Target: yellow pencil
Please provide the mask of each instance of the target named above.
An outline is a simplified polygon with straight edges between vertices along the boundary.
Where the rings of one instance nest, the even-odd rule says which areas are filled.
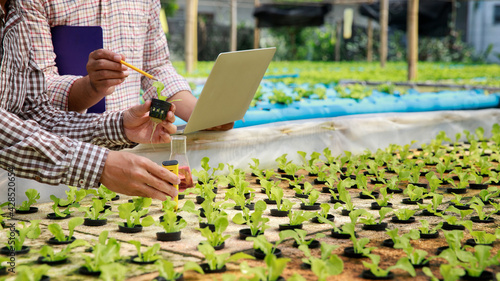
[[[122,60],[119,62],[121,63],[132,69],[136,71],[153,80],[159,80],[150,74],[148,73],[147,73],[140,69]]]

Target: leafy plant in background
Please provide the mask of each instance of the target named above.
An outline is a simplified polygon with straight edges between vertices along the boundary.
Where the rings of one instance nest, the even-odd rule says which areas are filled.
[[[419,209],[424,209],[430,213],[435,214],[443,211],[438,209],[441,204],[443,200],[443,195],[436,193],[430,193],[426,196],[429,197],[431,197],[431,203],[427,204],[422,204],[417,202]]]
[[[283,241],[281,239],[273,243],[268,241],[266,237],[263,235],[259,235],[256,237],[252,237],[250,236],[245,239],[248,241],[252,241],[253,243],[253,249],[258,250],[259,250],[265,255],[271,255],[275,253],[278,245]]]
[[[345,225],[344,223],[342,230],[349,234],[350,234],[350,240],[351,240],[353,244],[353,248],[354,252],[358,254],[362,254],[363,256],[367,256],[372,250],[376,248],[377,247],[366,247],[366,246],[370,241],[370,239],[365,237],[363,238],[358,239],[356,236],[355,231],[355,223],[346,223]]]
[[[176,271],[174,266],[173,263],[167,260],[162,259],[158,259],[155,263],[156,267],[158,270],[159,275],[158,276],[166,279],[167,280],[178,280],[186,271],[193,270],[201,274],[204,274],[203,270],[200,265],[194,262],[190,261],[185,262],[182,269],[180,271]]]
[[[498,239],[500,239],[500,228],[496,229],[494,234],[490,233],[485,232],[487,231],[482,230],[478,231],[474,231],[472,227],[473,225],[472,221],[465,221],[463,224],[465,227],[469,232],[473,239],[476,244],[488,245],[493,243],[494,242]]]
[[[65,241],[70,241],[73,237],[74,229],[78,226],[83,224],[84,220],[82,217],[77,217],[70,219],[68,223],[68,228],[69,234],[65,235],[60,224],[56,223],[51,224],[47,227],[49,231],[53,234],[56,240],[60,242]]]
[[[22,226],[22,228],[16,227],[17,232],[15,230],[13,239],[9,239],[5,244],[9,248],[13,247],[15,251],[21,251],[24,244],[26,238],[35,239],[39,237],[41,233],[41,231],[39,226],[40,220],[31,220],[29,226],[26,226],[26,224],[23,220],[18,223]],[[12,246],[12,240],[15,241]]]
[[[410,240],[408,237],[399,237],[395,239],[394,249],[402,249],[405,253],[407,258],[412,265],[422,265],[428,263],[429,260],[427,258],[428,252],[420,249],[416,249],[411,245]]]
[[[415,213],[417,211],[410,209],[406,208],[402,208],[402,209],[395,210],[394,213],[397,218],[397,219],[405,221],[410,219]]]
[[[319,259],[324,260],[328,260],[332,255],[336,255],[332,252],[341,246],[335,245],[326,243],[324,242],[320,242],[320,255]],[[308,245],[300,245],[299,244],[298,249],[302,251],[305,257],[301,259],[304,264],[306,264],[311,265],[312,261],[312,260],[317,258],[312,254],[310,249]]]
[[[61,199],[59,202],[60,206],[68,206],[74,203],[79,203],[82,199],[86,197],[87,193],[85,189],[78,189],[77,187],[73,186],[68,186],[68,190],[64,192],[67,196],[67,198],[65,199]]]
[[[369,225],[381,224],[388,214],[392,212],[392,208],[384,207],[383,207],[378,211],[379,215],[378,221],[373,214],[369,212],[364,209],[359,209],[361,212],[361,216],[359,220],[360,222],[361,223]]]
[[[42,257],[43,262],[52,262],[64,260],[68,258],[70,253],[72,249],[83,246],[87,246],[90,244],[84,240],[83,240],[78,239],[73,242],[62,249],[58,252],[54,252],[53,248],[47,245],[42,246],[42,247],[39,252]]]
[[[207,239],[206,242],[210,245],[214,247],[220,246],[226,240],[232,236],[228,234],[227,235],[223,235],[223,233],[227,228],[229,224],[227,216],[220,216],[214,221],[215,231],[211,231],[209,227],[201,228],[197,228],[201,233],[201,235]]]
[[[142,246],[141,242],[134,240],[129,240],[128,242],[134,245],[137,251],[137,257],[134,258],[135,261],[144,262],[152,262],[162,258],[161,257],[161,256],[157,254],[160,249],[160,244],[156,243],[152,246],[147,248],[144,252],[141,252],[141,246]]]
[[[269,218],[263,216],[264,211],[267,209],[267,205],[264,201],[260,200],[255,203],[254,212],[250,214],[250,210],[244,206],[241,213],[237,213],[233,216],[232,221],[237,224],[246,224],[249,228],[252,236],[256,236],[258,233],[263,234],[265,230],[271,227],[267,223],[269,222]]]
[[[432,272],[429,267],[424,267],[423,266],[422,271],[426,276],[430,277],[430,281],[437,281],[441,280],[446,281],[458,281],[461,276],[465,275],[465,270],[458,266],[459,265],[443,263],[439,265],[439,271],[443,279],[440,279],[435,276]]]
[[[398,260],[396,264],[392,266],[387,267],[386,269],[382,269],[379,265],[380,261],[380,256],[378,255],[371,254],[367,255],[370,259],[372,263],[362,261],[364,267],[369,269],[372,274],[377,277],[384,277],[388,276],[390,271],[394,269],[400,269],[405,271],[409,273],[413,277],[417,276],[414,268],[409,261],[408,257],[404,257]]]
[[[433,227],[431,228],[430,224],[428,220],[423,219],[418,221],[421,223],[421,227],[418,227],[418,228],[422,234],[431,234],[435,233],[442,228],[443,222],[440,222]]]
[[[264,260],[266,267],[253,266],[249,266],[247,262],[242,262],[240,265],[240,269],[243,274],[253,274],[254,278],[249,280],[263,280],[274,281],[278,280],[281,275],[285,269],[287,265],[291,260],[290,258],[278,258],[274,255],[270,254],[265,256]]]
[[[107,217],[113,213],[108,209],[104,209],[104,199],[92,198],[93,202],[91,206],[87,207],[80,207],[79,210],[80,211],[85,213],[85,217],[88,218],[95,220],[103,220]]]
[[[16,268],[17,274],[15,281],[37,281],[42,280],[42,277],[46,275],[51,268],[50,266],[46,264],[41,264],[43,265],[35,266],[25,265],[21,265]]]
[[[40,194],[37,190],[33,189],[27,189],[25,193],[26,197],[27,195],[27,200],[23,201],[20,206],[16,208],[17,210],[22,211],[28,211],[32,205],[36,204],[38,199],[40,199]]]
[[[286,230],[280,231],[279,236],[281,240],[285,240],[289,238],[293,238],[297,244],[298,245],[304,245],[308,246],[315,240],[325,237],[325,234],[321,233],[315,233],[317,234],[313,237],[309,239],[305,238],[307,237],[307,231],[302,229],[296,229],[292,230]]]
[[[128,202],[130,203],[124,203],[118,206],[119,217],[125,220],[125,222],[120,222],[119,225],[126,227],[132,228],[138,225],[145,227],[147,227],[154,224],[154,220],[152,216],[147,216],[141,219],[144,216],[148,213],[148,209],[143,209],[139,211],[136,210],[136,204]]]
[[[102,271],[102,266],[113,263],[120,259],[120,252],[121,244],[113,238],[108,239],[108,231],[103,231],[99,236],[99,242],[94,245],[92,250],[93,256],[81,255],[84,261],[83,265],[88,271],[93,272],[97,272]]]
[[[293,103],[293,98],[285,93],[283,90],[275,88],[275,89],[272,90],[272,95],[269,96],[268,99],[271,104],[277,103],[280,104],[289,105]]]
[[[211,270],[215,270],[222,269],[226,264],[230,262],[235,262],[241,259],[255,259],[253,256],[240,252],[231,255],[231,253],[216,253],[215,249],[210,244],[202,242],[197,247],[198,251],[203,255],[210,269]]]
[[[304,222],[309,220],[315,216],[315,214],[311,212],[300,210],[290,210],[288,214],[289,221],[289,225],[292,226],[300,225]]]
[[[67,205],[62,211],[59,206],[61,205],[60,202],[61,199],[53,195],[50,195],[50,199],[54,202],[52,206],[51,207],[56,217],[66,217],[71,215],[74,211],[70,210],[73,208],[78,208],[80,207],[79,203],[75,201],[69,205]]]

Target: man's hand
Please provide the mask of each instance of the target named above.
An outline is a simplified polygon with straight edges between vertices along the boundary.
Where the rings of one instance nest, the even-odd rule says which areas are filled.
[[[96,95],[100,96],[101,98],[112,93],[116,85],[121,84],[129,74],[126,67],[120,63],[120,60],[125,60],[124,56],[105,49],[100,49],[90,53],[88,62],[86,67],[91,87]]]
[[[174,185],[180,184],[180,180],[178,176],[148,159],[128,152],[110,151],[107,158],[100,181],[102,184],[112,191],[126,195],[148,197],[164,201],[168,196],[173,197],[177,196],[178,192]]]
[[[123,55],[117,54],[108,50],[100,49],[90,53],[86,68],[88,73],[89,74],[75,81],[70,90],[68,100],[68,110],[83,113],[90,107],[97,103],[106,96],[114,92],[115,86],[123,82],[128,75],[127,67],[121,64],[120,60],[125,59]]]
[[[149,117],[149,111],[151,106],[151,102],[149,99],[145,104],[134,106],[124,112],[123,123],[126,136],[131,141],[139,143],[167,143],[171,141],[170,135],[176,132],[177,127],[172,124],[175,120],[175,106],[173,103],[168,113],[166,120],[159,124],[154,128],[154,122],[151,121]],[[152,136],[153,130],[154,130],[154,134]]]

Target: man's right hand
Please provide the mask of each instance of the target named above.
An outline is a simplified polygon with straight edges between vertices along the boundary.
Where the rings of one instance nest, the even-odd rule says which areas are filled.
[[[86,67],[88,75],[81,78],[75,81],[70,90],[68,101],[68,110],[71,111],[84,112],[90,107],[94,105],[107,95],[113,93],[115,86],[121,84],[129,75],[127,67],[121,64],[119,60],[125,60],[124,56],[105,49],[98,49],[89,54],[89,58]]]
[[[92,88],[101,98],[112,93],[114,90],[115,86],[121,84],[129,74],[127,70],[128,68],[120,63],[121,60],[125,60],[124,56],[105,49],[99,49],[90,53],[86,68],[88,73],[89,81]]]
[[[110,151],[107,158],[101,177],[100,182],[109,189],[115,192],[126,195],[148,197],[165,201],[167,196],[174,197],[179,193],[173,185],[181,184],[178,176],[148,159],[128,152],[118,151]]]

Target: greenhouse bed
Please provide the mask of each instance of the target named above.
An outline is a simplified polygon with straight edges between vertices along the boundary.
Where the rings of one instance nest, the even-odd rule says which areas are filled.
[[[129,257],[137,253],[129,241],[138,240],[144,248],[160,243],[159,256],[172,262],[178,268],[188,261],[199,263],[204,262],[204,257],[197,249],[197,245],[204,240],[198,229],[198,222],[203,219],[192,213],[180,210],[180,214],[189,224],[183,229],[180,241],[167,242],[158,242],[155,234],[163,228],[155,225],[147,227],[140,233],[128,234],[117,232],[117,224],[122,221],[116,213],[111,214],[106,225],[97,227],[77,226],[74,235],[95,246],[99,235],[105,231],[109,231],[109,236],[118,240],[121,244],[120,250],[121,264],[127,268],[127,280],[152,280],[156,275],[155,265],[136,265],[128,262]],[[340,275],[332,276],[327,280],[363,280],[360,275],[364,268],[362,261],[369,262],[367,258],[355,258],[346,256],[345,249],[353,244],[351,240],[332,237],[332,226],[325,224],[318,224],[308,220],[303,223],[302,229],[306,231],[308,239],[317,238],[318,241],[339,246],[331,252],[343,260],[344,268]],[[16,256],[17,267],[23,264],[35,266],[39,255],[36,251],[44,245],[51,235],[47,228],[48,224],[56,223],[66,230],[68,226],[68,220],[50,220],[45,217],[52,209],[51,204],[38,204],[39,210],[36,214],[14,215],[17,221],[41,220],[41,235],[35,239],[27,239],[25,244],[31,247],[30,253]],[[394,249],[384,246],[384,241],[389,238],[385,231],[373,231],[364,229],[359,221],[355,229],[359,239],[370,238],[366,247],[376,247],[371,252],[382,257],[380,267],[385,268],[393,265],[406,254],[400,249]],[[390,200],[394,210],[407,209],[415,211],[415,223],[399,224],[387,217],[384,221],[388,223],[387,229],[398,228],[401,234],[405,234],[421,226],[419,220],[426,219],[432,227],[444,220],[437,216],[424,215],[418,205],[408,205],[402,203],[409,194],[395,193]],[[97,280],[97,278],[83,276],[76,271],[83,265],[82,255],[89,255],[83,246],[72,251],[68,263],[51,267],[47,274],[53,280]],[[312,271],[302,266],[303,252],[293,246],[294,239],[288,238],[278,245],[284,257],[290,259],[282,274],[283,278],[289,278],[297,272],[307,280],[317,280]],[[224,234],[229,235],[224,248],[217,251],[217,254],[243,252],[253,255],[253,242],[239,239],[239,230],[247,226],[230,222]],[[427,251],[430,256],[437,255],[438,248],[448,245],[443,231],[439,230],[438,237],[431,239],[415,239],[412,244],[415,249]],[[265,236],[268,241],[278,241],[280,232],[279,225],[289,222],[288,217],[272,217],[268,211],[276,206],[268,205],[262,217],[269,218],[269,229],[265,230]],[[189,271],[185,275],[185,280],[222,280],[222,274],[242,275],[237,264],[229,263],[226,272],[214,274],[201,274]],[[349,187],[348,191],[356,209],[364,209],[377,217],[379,212],[371,209],[373,199],[367,200],[361,198],[359,189]],[[299,205],[302,201],[296,195],[296,190],[290,189],[288,181],[282,179],[277,186],[285,192],[283,197],[294,203],[292,211],[300,211]],[[475,231],[495,232],[500,215],[493,213],[493,206],[489,205],[483,209],[494,219],[494,223],[477,223],[473,226]],[[394,268],[395,280],[428,280],[420,268],[416,270],[416,278],[401,270]],[[247,173],[244,177],[256,194],[253,203],[267,198],[266,194],[261,192],[261,186],[255,183],[256,177]],[[456,196],[446,191],[452,185],[444,184],[437,188],[436,193],[443,195],[442,209],[446,208]],[[316,177],[308,174],[306,170],[301,169],[295,174],[304,176],[304,181],[311,183],[314,190],[322,191],[325,184],[313,184]],[[335,216],[335,224],[338,228],[352,219],[342,214],[341,209],[329,211]],[[149,209],[149,213],[157,222],[162,214],[160,201],[154,200]],[[116,201],[107,201],[115,213],[130,197],[122,196]],[[439,276],[439,265],[445,261],[441,258],[430,261],[429,267],[434,274]],[[230,188],[219,186],[215,201],[223,201]],[[481,191],[467,188],[466,193],[462,194],[464,201],[478,195]],[[330,193],[321,193],[317,202],[328,203],[333,207]],[[179,206],[185,206],[187,201],[195,201],[195,194],[189,194],[183,199],[179,200]],[[367,189],[377,191],[379,187],[369,181],[375,177],[367,175]],[[230,207],[225,209],[230,219],[242,212]],[[263,260],[246,260],[251,267],[264,266]],[[499,264],[487,267],[487,271],[500,272]],[[415,182],[428,184],[428,179],[422,174]],[[492,255],[498,253],[500,245],[495,242],[491,250]],[[436,167],[432,165],[423,165],[424,170],[436,172]],[[463,243],[472,237],[466,230],[461,239]],[[397,186],[403,190],[409,188],[408,182],[401,182]],[[418,157],[422,152],[410,149],[411,157]],[[91,199],[87,198],[82,201],[81,206],[89,206]],[[312,254],[319,257],[319,249],[311,249]],[[275,170],[276,174],[270,179],[279,180],[280,173]],[[71,217],[81,217],[84,213],[77,211]],[[471,219],[476,213],[467,215],[465,219]],[[427,199],[421,203],[429,204],[431,199]],[[14,276],[8,276],[8,281],[12,280]],[[495,163],[492,169],[498,169]],[[201,206],[196,202],[196,209]],[[316,236],[322,232],[323,237]],[[58,249],[63,246],[53,246]],[[499,200],[497,196],[493,200]]]

